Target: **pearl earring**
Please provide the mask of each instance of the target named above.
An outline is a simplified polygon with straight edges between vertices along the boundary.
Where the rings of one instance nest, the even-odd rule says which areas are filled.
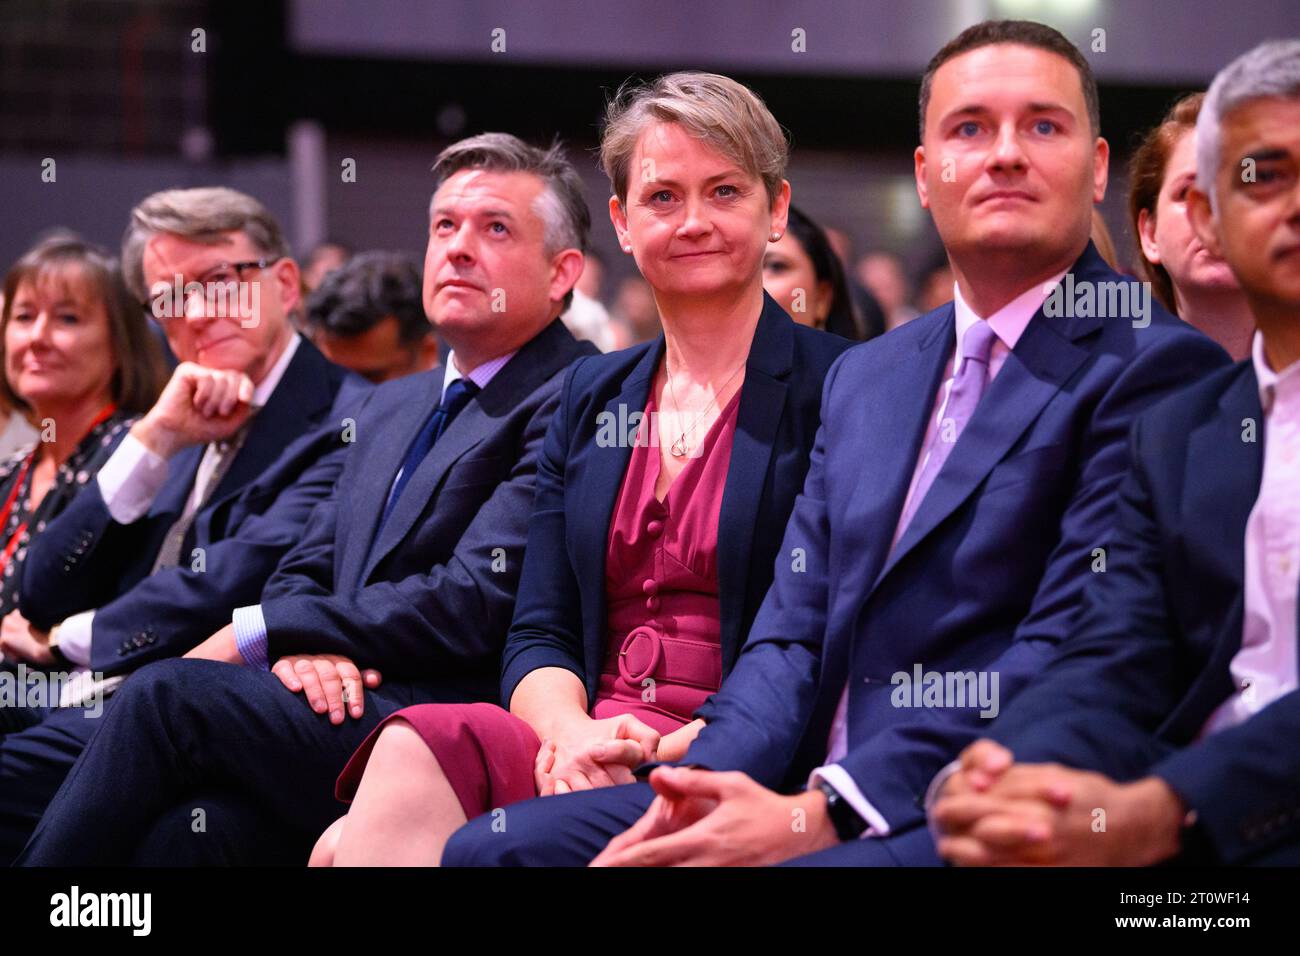
[[[630,244],[626,244],[622,246],[623,252],[631,252],[632,248]]]
[[[770,236],[770,241],[774,242],[780,240],[782,234],[778,232],[773,231]]]

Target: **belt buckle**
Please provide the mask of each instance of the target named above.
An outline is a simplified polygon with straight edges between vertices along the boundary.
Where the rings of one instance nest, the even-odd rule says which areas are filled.
[[[620,675],[631,684],[639,685],[641,681],[655,673],[662,659],[663,650],[660,636],[655,629],[645,626],[641,626],[632,630],[624,640],[618,655],[618,667]],[[645,638],[650,644],[650,658],[645,668],[639,673],[632,673],[628,661],[629,652],[638,638]]]

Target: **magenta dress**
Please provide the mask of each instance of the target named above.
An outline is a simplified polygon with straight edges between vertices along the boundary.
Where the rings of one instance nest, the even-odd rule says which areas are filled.
[[[640,441],[631,454],[611,520],[606,559],[607,649],[592,716],[601,719],[630,714],[665,735],[691,722],[693,713],[721,682],[720,621],[717,558],[719,517],[739,407],[739,390],[705,436],[698,456],[688,459],[661,503],[654,494],[660,467],[659,448]],[[411,723],[434,754],[469,818],[537,795],[533,769],[541,743],[529,725],[502,708],[489,703],[417,705],[395,712],[378,725],[353,755],[337,781],[336,796],[347,802],[355,793],[377,735],[388,722],[399,717]],[[653,392],[646,406],[646,423],[655,409]]]

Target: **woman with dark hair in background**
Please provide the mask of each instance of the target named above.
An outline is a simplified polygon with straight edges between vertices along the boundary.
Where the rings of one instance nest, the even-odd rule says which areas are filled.
[[[1180,98],[1161,122],[1143,140],[1130,161],[1129,216],[1140,249],[1142,276],[1152,284],[1153,294],[1161,304],[1220,344],[1236,362],[1249,356],[1255,324],[1247,300],[1227,263],[1209,252],[1198,240],[1188,218],[1186,198],[1196,179],[1195,126],[1205,94],[1197,93]]]
[[[50,666],[56,659],[43,632],[32,631],[16,609],[22,566],[30,543],[98,472],[130,425],[157,400],[165,373],[161,356],[140,306],[125,289],[117,263],[104,251],[67,234],[40,241],[14,265],[3,281],[4,305],[0,325],[0,359],[3,363],[0,396],[19,413],[27,410],[40,429],[40,440],[0,463],[0,616],[0,649],[10,656]]]
[[[833,250],[823,229],[799,209],[791,205],[786,233],[778,240],[770,244],[763,258],[763,285],[766,290],[798,323],[831,332],[854,341],[865,340],[863,324],[851,297],[842,263]]]

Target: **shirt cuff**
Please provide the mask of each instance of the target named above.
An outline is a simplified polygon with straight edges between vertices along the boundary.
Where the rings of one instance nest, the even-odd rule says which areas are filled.
[[[88,666],[91,660],[92,640],[92,624],[95,611],[91,610],[73,615],[57,625],[59,648],[70,661],[77,665]]]
[[[837,763],[816,768],[810,775],[808,786],[809,790],[823,780],[836,790],[844,800],[868,824],[868,828],[862,833],[862,838],[889,836],[890,828],[886,820],[864,796],[849,773]]]
[[[167,460],[156,454],[128,432],[126,436],[110,458],[100,469],[96,477],[103,500],[112,518],[120,524],[131,524],[146,514],[166,480],[168,472]]]
[[[263,613],[259,604],[235,609],[232,616],[232,621],[237,648],[246,665],[263,670],[269,669],[269,646],[268,635]]]

